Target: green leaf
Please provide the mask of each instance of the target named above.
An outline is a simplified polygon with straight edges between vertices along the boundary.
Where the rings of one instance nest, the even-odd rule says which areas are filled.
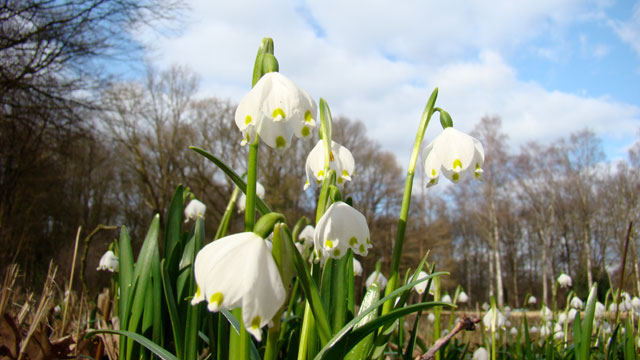
[[[327,316],[324,310],[318,289],[316,284],[313,280],[309,271],[306,266],[306,262],[296,248],[291,237],[289,236],[284,236],[285,244],[289,247],[288,252],[292,254],[293,256],[295,270],[306,297],[309,302],[315,321],[322,344],[324,344],[331,338],[331,332]],[[289,231],[285,226],[285,231]]]
[[[187,306],[185,319],[186,321],[185,330],[184,359],[195,359],[198,357],[197,348],[198,331],[200,327],[200,320],[202,317],[202,306],[192,306],[188,303]],[[196,221],[194,236],[192,240],[193,244],[192,252],[187,256],[190,256],[190,262],[192,265],[195,261],[195,257],[203,244],[205,235],[204,220],[199,217]],[[195,294],[197,286],[195,280],[194,273],[191,266],[190,266],[187,273],[186,288],[189,294]]]
[[[131,300],[131,292],[133,289],[133,274],[134,270],[133,261],[133,256],[129,234],[127,228],[123,226],[121,229],[119,243],[119,284],[120,294],[119,315],[121,323],[124,327],[128,322],[130,314]],[[124,337],[120,337],[120,353],[124,354],[126,350],[126,342]]]
[[[137,342],[153,353],[159,357],[164,360],[179,360],[176,356],[160,346],[149,339],[137,333],[123,330],[118,330],[102,329],[88,332],[84,337],[86,339],[100,333],[106,333],[122,335],[127,337]]]
[[[166,262],[166,258],[161,261],[162,273],[162,278],[164,293],[171,324],[173,338],[176,349],[177,357],[180,359],[184,359],[183,351],[184,333],[183,325],[179,316],[174,292],[172,288],[172,284],[168,281],[168,274]]]
[[[589,295],[587,302],[585,313],[585,318],[583,321],[581,332],[581,344],[580,354],[581,358],[588,359],[590,358],[591,344],[591,338],[593,322],[595,307],[597,300],[597,283],[594,283]]]
[[[316,357],[316,359],[320,359],[323,354],[329,351],[329,349],[339,342],[352,331],[355,325],[370,312],[375,310],[382,305],[388,300],[392,299],[404,291],[424,281],[427,281],[433,277],[443,275],[448,273],[442,272],[434,273],[420,280],[415,281],[400,287],[388,294],[388,295],[377,301],[370,307],[362,312],[356,317],[348,323],[330,339],[330,341],[325,344],[321,352]],[[438,302],[432,304],[439,305],[452,306],[451,304]],[[394,309],[394,313],[399,314],[404,314],[397,312]],[[379,325],[386,325],[385,321]]]
[[[206,158],[212,162],[217,166],[239,187],[242,192],[246,194],[246,184],[244,180],[233,170],[221,160],[215,156],[204,150],[196,147],[191,146],[190,149],[202,155]],[[264,201],[259,197],[256,196],[255,203],[256,201],[256,208],[261,215],[269,214],[271,211]]]
[[[231,312],[227,310],[221,309],[220,313],[221,312],[231,325],[234,330],[235,330],[236,334],[239,334],[241,329],[240,324],[238,320]],[[260,355],[253,341],[249,341],[250,351],[250,355],[252,360],[261,360]]]
[[[637,359],[637,354],[635,349],[634,332],[633,326],[631,322],[631,318],[627,316],[626,324],[626,328],[624,338],[624,360],[633,360]]]
[[[373,347],[373,342],[375,334],[370,334],[354,346],[347,354],[344,360],[356,360],[365,359]],[[379,300],[380,292],[376,283],[374,283],[368,288],[360,307],[359,314],[362,313],[371,307],[375,302]],[[377,317],[377,311],[371,311],[356,324],[355,324],[354,328],[358,328],[363,326]]]
[[[176,189],[172,198],[167,214],[164,243],[164,258],[167,259],[167,266],[169,278],[171,283],[175,283],[178,271],[178,262],[180,259],[180,246],[182,230],[184,204],[183,187],[181,184]]]
[[[349,350],[368,335],[376,331],[381,326],[392,323],[401,317],[409,314],[431,308],[437,306],[449,306],[452,304],[440,302],[425,302],[406,306],[402,308],[393,310],[388,313],[376,318],[362,326],[351,331],[348,336],[342,337],[336,342],[332,341],[319,352],[315,360],[326,359],[337,359],[342,354]]]

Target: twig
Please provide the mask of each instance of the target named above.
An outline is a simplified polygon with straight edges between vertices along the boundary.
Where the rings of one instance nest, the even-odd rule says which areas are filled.
[[[475,329],[475,325],[482,320],[478,319],[472,319],[464,315],[463,315],[461,320],[455,326],[450,333],[443,337],[439,338],[429,350],[426,354],[417,357],[416,360],[430,360],[434,358],[437,351],[441,348],[447,343],[459,332],[463,330],[471,331]]]
[[[68,286],[65,292],[64,307],[63,317],[61,327],[61,334],[64,334],[67,323],[67,317],[69,313],[70,298],[72,289],[74,274],[76,260],[78,248],[79,240],[82,228],[82,226],[79,226],[77,232],[74,249],[73,257],[71,267],[71,271]]]

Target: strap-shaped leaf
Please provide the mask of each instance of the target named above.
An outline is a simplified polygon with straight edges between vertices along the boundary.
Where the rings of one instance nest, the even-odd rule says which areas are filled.
[[[191,146],[190,149],[202,155],[206,158],[212,162],[217,166],[239,187],[242,192],[246,194],[246,182],[232,169],[221,160],[215,156],[204,150],[196,147]],[[264,215],[271,212],[270,208],[266,204],[260,197],[256,197],[255,201],[256,203],[256,208],[261,215]]]
[[[137,342],[149,350],[157,356],[164,360],[179,360],[176,356],[160,346],[149,339],[139,334],[133,332],[122,330],[101,329],[88,332],[85,336],[85,339],[93,336],[100,333],[108,333],[122,335],[128,337]]]

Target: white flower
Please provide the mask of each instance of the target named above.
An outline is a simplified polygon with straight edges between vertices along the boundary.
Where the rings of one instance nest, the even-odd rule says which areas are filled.
[[[558,322],[560,324],[564,324],[567,320],[567,314],[564,312],[563,312],[558,315],[557,323]]]
[[[335,170],[336,174],[336,182],[339,187],[343,186],[345,181],[351,181],[351,177],[355,171],[355,161],[351,152],[345,147],[333,141],[332,140],[330,156],[330,169]],[[313,183],[320,184],[324,178],[325,154],[323,140],[320,140],[311,151],[308,156],[306,162],[306,181],[304,187],[305,191]]]
[[[579,297],[575,296],[571,299],[570,305],[572,308],[577,309],[582,309],[583,307],[583,303],[581,299]]]
[[[483,347],[479,347],[473,354],[472,360],[487,360],[489,359],[489,355],[487,350]]]
[[[605,310],[605,306],[602,303],[598,302],[597,302],[595,306],[595,312],[594,310],[595,318],[596,319],[601,319],[604,314]]]
[[[309,137],[316,124],[314,119],[317,113],[317,105],[311,97],[283,75],[277,72],[272,72],[264,75],[241,101],[235,113],[235,122],[243,136],[242,146],[255,141],[256,134],[270,147],[276,149],[285,149],[289,147],[291,138],[294,133],[299,138]]]
[[[554,337],[555,340],[563,340],[564,338],[564,334],[562,330],[561,330],[557,332],[555,332]]]
[[[517,336],[518,332],[517,328],[515,327],[511,327],[510,331],[510,335],[513,336]]]
[[[483,307],[481,308],[485,311],[488,311],[490,309],[490,305],[488,303],[484,302],[481,307]]]
[[[367,256],[368,249],[372,247],[369,230],[365,217],[355,209],[343,202],[338,201],[332,204],[319,221],[315,229],[314,236],[315,252],[322,258],[330,257],[337,259],[345,255],[350,247],[356,255]]]
[[[634,296],[631,301],[631,305],[632,307],[635,311],[639,311],[640,309],[640,298]]]
[[[246,206],[246,196],[243,192],[240,197],[238,199],[236,204],[238,208],[238,212],[242,212],[245,210]],[[265,189],[263,185],[258,182],[256,182],[256,194],[259,198],[263,199],[265,195]]]
[[[378,284],[380,290],[382,290],[386,287],[387,283],[387,279],[386,278],[382,273],[375,271],[371,273],[369,277],[367,278],[365,283],[367,288],[369,288],[374,282]]]
[[[361,264],[358,260],[354,258],[353,261],[353,266],[354,276],[361,276],[363,271],[363,269]]]
[[[509,317],[511,314],[511,310],[512,310],[509,306],[505,306],[504,309],[505,317]]]
[[[457,300],[461,303],[465,303],[468,302],[469,298],[467,294],[463,291],[461,291],[458,296]]]
[[[428,280],[420,283],[414,286],[413,289],[415,291],[419,294],[423,294],[426,288],[428,281]],[[417,276],[416,281],[421,280],[429,276],[425,271],[420,271]]]
[[[450,303],[452,303],[452,301],[451,297],[447,294],[446,294],[441,298],[441,302]]]
[[[574,309],[576,308],[571,308],[568,313],[568,320],[569,322],[573,322],[575,318],[578,313],[578,310]]]
[[[544,324],[546,325],[541,326],[540,329],[540,335],[541,337],[545,337],[549,336],[551,332],[548,326],[548,325]]]
[[[552,311],[545,305],[544,304],[540,311],[541,318],[546,321],[551,320],[551,319],[553,315]]]
[[[537,302],[537,300],[535,296],[530,296],[527,303],[530,304],[536,304]]]
[[[104,253],[99,262],[99,267],[98,265],[97,270],[106,270],[112,272],[118,272],[119,267],[119,263],[118,259],[114,253],[113,251],[109,250],[108,251]]]
[[[529,330],[529,333],[533,334],[537,334],[539,331],[537,327],[536,326],[532,326]]]
[[[554,326],[554,333],[562,332],[562,327],[560,323],[556,323]]]
[[[632,309],[631,297],[630,296],[627,292],[622,292],[621,297],[620,307],[620,311],[631,311]]]
[[[427,318],[430,323],[434,323],[435,321],[435,317],[434,313],[431,312],[429,313]]]
[[[252,232],[245,232],[224,237],[207,245],[198,252],[195,261],[194,269],[197,291],[191,303],[196,304],[203,301],[207,301],[209,310],[215,312],[221,309],[231,310],[238,307],[242,307],[243,322],[247,330],[259,341],[261,340],[261,328],[270,322],[277,311],[284,303],[286,293],[276,264],[264,239]]]
[[[610,334],[612,333],[612,329],[610,324],[606,321],[604,321],[601,327],[603,332],[606,334]]]
[[[495,325],[493,322],[493,309],[489,309],[489,311],[487,312],[483,318],[483,322],[485,327],[485,331],[490,329],[493,331],[497,331],[499,327],[504,327],[506,319],[505,319],[504,315],[499,312],[501,311],[496,310],[496,316]]]
[[[200,201],[196,199],[192,199],[186,207],[184,211],[185,219],[185,223],[189,220],[195,220],[199,217],[204,218],[206,210],[206,205]]]
[[[484,154],[483,147],[480,141],[451,127],[448,127],[428,145],[422,149],[421,153],[426,174],[429,181],[428,186],[436,185],[441,171],[447,179],[448,178],[455,183],[463,179],[470,174],[474,174],[475,178],[480,178],[483,171],[482,167],[484,160]]]
[[[570,276],[566,274],[562,273],[562,274],[558,276],[557,281],[561,288],[562,287],[563,288],[572,286],[572,280]]]
[[[609,312],[616,312],[617,308],[618,308],[617,304],[612,302],[609,306]]]

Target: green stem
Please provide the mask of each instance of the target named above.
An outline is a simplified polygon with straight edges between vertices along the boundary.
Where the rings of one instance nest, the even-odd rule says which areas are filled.
[[[236,186],[235,186],[226,208],[216,233],[214,239],[219,239],[225,236],[229,225],[231,216],[234,210],[235,205],[240,189]]]
[[[283,311],[278,311],[278,313],[274,316],[273,321],[273,326],[268,329],[267,338],[267,342],[264,356],[264,360],[273,360],[277,359],[278,351],[277,344],[280,332],[281,324],[280,316]]]
[[[257,135],[255,141],[249,147],[248,169],[247,176],[246,202],[245,219],[245,231],[252,231],[255,223],[255,207],[256,187],[258,164],[258,147],[259,139]]]
[[[396,237],[387,287],[386,286],[385,295],[389,294],[396,289],[399,276],[398,274],[404,239],[411,199],[411,195],[416,166],[424,134],[434,111],[434,107],[438,92],[437,87],[432,93],[428,101],[422,116],[414,144],[407,175],[400,216],[398,222]],[[393,308],[393,301],[389,300],[384,305],[382,313],[386,314]]]
[[[441,315],[442,307],[437,305],[434,309],[434,315],[435,319],[434,324],[434,342],[440,339],[441,333]],[[434,301],[440,301],[441,297],[441,293],[440,278],[436,276],[433,280],[434,290]],[[435,360],[441,360],[441,352],[442,351],[438,350],[435,355]]]

